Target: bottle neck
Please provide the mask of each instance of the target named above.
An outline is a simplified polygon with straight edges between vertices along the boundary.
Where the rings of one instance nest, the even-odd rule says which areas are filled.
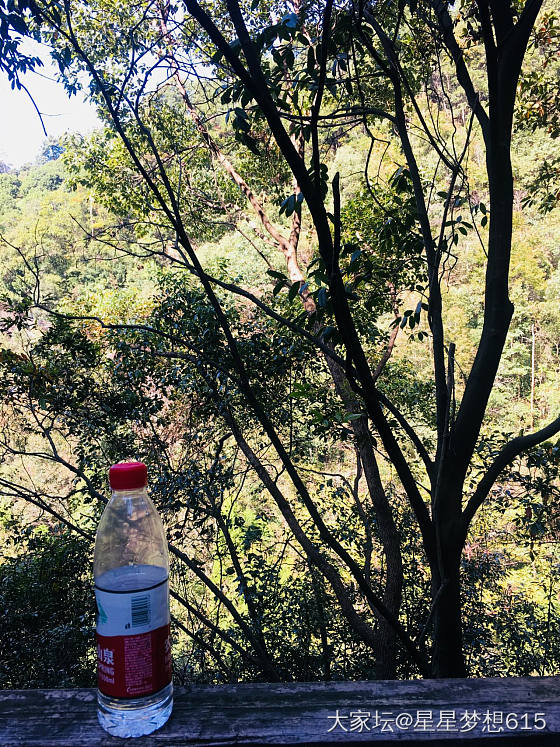
[[[111,489],[111,493],[112,497],[123,497],[123,498],[140,494],[147,495],[147,486],[143,486],[130,489]]]

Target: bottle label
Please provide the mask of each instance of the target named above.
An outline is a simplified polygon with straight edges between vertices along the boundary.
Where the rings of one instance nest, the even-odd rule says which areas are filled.
[[[98,681],[99,690],[105,695],[122,698],[134,698],[152,694],[169,684],[172,676],[171,663],[168,579],[153,588],[133,591],[110,591],[94,588],[98,610],[96,634],[97,641]]]

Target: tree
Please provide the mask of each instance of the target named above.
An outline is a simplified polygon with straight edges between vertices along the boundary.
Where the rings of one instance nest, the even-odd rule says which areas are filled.
[[[519,125],[528,131],[534,132],[539,128],[545,128],[553,140],[560,135],[558,84],[560,69],[558,62],[560,43],[559,4],[551,0],[546,6],[533,35],[529,47],[530,53],[527,74],[523,76],[520,82],[519,104],[516,113],[516,119]],[[526,204],[532,204],[539,198],[540,209],[544,212],[550,212],[560,199],[558,180],[560,170],[558,157],[555,152],[551,157],[536,165],[534,177],[530,185],[531,193],[526,200]]]
[[[40,119],[46,137],[46,132],[41,115],[31,95],[21,79],[21,74],[35,69],[42,66],[42,62],[38,57],[27,54],[21,50],[20,44],[23,37],[32,35],[28,23],[30,19],[37,19],[34,3],[24,0],[16,5],[8,1],[0,0],[0,73],[7,75],[12,88],[16,88],[24,90],[31,100]]]
[[[51,136],[45,140],[41,148],[41,151],[36,160],[37,164],[41,165],[42,164],[59,159],[64,151],[64,146],[60,143],[58,139]]]
[[[20,525],[19,543],[25,545],[26,552],[15,557],[10,557],[11,548],[3,547],[0,569],[2,612],[1,640],[3,653],[0,680],[2,688],[15,689],[24,687],[49,688],[75,685],[92,686],[94,662],[89,642],[95,613],[91,598],[89,572],[91,543],[73,532],[60,528],[57,534],[51,535],[44,523],[30,532]]]
[[[454,4],[428,1],[360,4],[295,3],[290,13],[272,3],[253,2],[251,10],[232,0],[223,7],[185,0],[185,13],[171,5],[149,4],[134,9],[67,2],[36,5],[42,36],[53,43],[63,79],[74,91],[86,71],[92,93],[121,144],[130,197],[125,210],[162,242],[147,253],[163,255],[192,274],[200,283],[217,328],[213,346],[151,326],[142,345],[157,356],[200,358],[213,372],[205,375],[223,423],[270,496],[311,567],[328,586],[354,635],[375,652],[378,676],[394,676],[396,640],[423,675],[462,676],[466,673],[462,638],[460,557],[471,525],[497,478],[517,456],[560,431],[560,416],[539,430],[505,441],[477,475],[472,465],[513,312],[507,289],[512,237],[513,186],[511,140],[517,86],[527,46],[542,4],[540,0],[506,3],[484,0]],[[332,393],[348,419],[344,435],[354,443],[358,473],[363,471],[375,524],[364,514],[365,532],[376,532],[385,556],[386,572],[382,585],[328,524],[286,444],[280,421],[276,423],[248,350],[224,309],[224,292],[246,299],[261,313],[296,335],[300,345],[323,359],[332,379]],[[166,82],[171,79],[204,146],[242,191],[285,260],[287,275],[271,269],[278,293],[285,285],[289,300],[302,302],[302,312],[278,311],[249,290],[207,272],[198,258],[183,214],[197,187],[184,179],[187,154],[173,138],[174,121],[166,104]],[[330,178],[324,158],[328,132],[361,125],[375,142],[371,123],[380,121],[397,138],[403,163],[386,191],[371,183],[369,167],[365,165],[366,191],[380,243],[368,246],[354,224],[350,200],[342,204],[339,174]],[[447,335],[441,280],[460,248],[460,239],[479,221],[487,257],[484,292],[484,323],[476,354],[464,381],[455,378],[456,347]],[[209,132],[218,101],[229,108],[227,119],[238,143],[257,155],[272,134],[274,150],[292,175],[293,184],[279,211],[292,221],[288,239],[275,227],[248,184]],[[390,460],[413,512],[431,574],[431,608],[414,638],[399,619],[403,580],[401,543],[393,505],[378,464],[377,448]],[[418,330],[425,318],[434,372],[433,446],[403,404],[383,391],[390,388],[388,365],[399,329]],[[473,133],[480,133],[485,148],[489,206],[471,198],[465,160]],[[291,497],[255,450],[255,423],[265,438],[296,496]],[[303,219],[312,227],[317,252],[306,274],[297,254]],[[419,156],[422,140],[427,141],[439,175],[427,180]],[[394,326],[373,340],[368,333],[389,309],[394,311]],[[256,632],[249,637],[265,671],[271,671],[265,643]],[[450,128],[429,115],[433,97],[448,107]],[[401,290],[412,287],[419,293],[417,306],[400,313]],[[387,277],[382,248],[389,247],[401,270]],[[482,75],[468,59],[483,54]],[[216,374],[229,382],[225,388],[215,385]],[[423,644],[429,633],[433,647],[428,655]],[[35,296],[34,305],[55,312]],[[234,404],[243,401],[246,416]]]

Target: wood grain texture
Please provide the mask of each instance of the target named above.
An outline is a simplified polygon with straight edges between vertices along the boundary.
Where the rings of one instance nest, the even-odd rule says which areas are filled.
[[[459,741],[472,747],[476,745],[560,745],[560,677],[515,679],[413,680],[417,681],[253,684],[176,688],[174,710],[169,722],[151,736],[130,741],[110,737],[96,723],[96,695],[93,689],[0,691],[0,744],[3,747],[74,747],[133,744],[134,747],[186,747],[188,745],[356,743],[373,742],[377,744],[451,745]],[[504,723],[509,713],[528,714],[528,724],[533,727],[535,713],[545,714],[546,727],[542,730],[504,728],[491,734],[484,728],[484,719],[488,711],[493,722],[502,714]],[[434,731],[419,731],[413,724],[408,728],[398,728],[392,719],[403,712],[416,720],[422,712],[432,712]],[[454,712],[457,732],[435,728],[442,712]],[[463,730],[462,714],[475,711],[481,716],[472,730]],[[365,726],[362,731],[352,727],[351,712],[369,713],[370,717],[362,717]],[[346,731],[335,723],[337,709]],[[427,715],[419,722],[429,726]],[[453,722],[448,713],[446,722],[449,727]],[[403,726],[409,717],[401,717]]]

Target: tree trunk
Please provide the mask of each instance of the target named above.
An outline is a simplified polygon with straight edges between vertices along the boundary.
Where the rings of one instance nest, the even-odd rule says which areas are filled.
[[[399,533],[395,524],[390,505],[383,487],[371,441],[371,436],[367,423],[367,418],[363,417],[353,422],[353,426],[366,480],[377,520],[377,533],[382,544],[386,562],[386,576],[383,601],[393,614],[398,617],[402,600],[403,572]],[[394,629],[385,618],[379,618],[376,633],[376,643],[375,652],[376,658],[375,673],[376,679],[396,679],[396,634]]]
[[[377,534],[382,545],[386,562],[386,577],[383,600],[388,609],[398,618],[402,600],[403,573],[400,537],[394,521],[393,512],[382,483],[374,451],[367,417],[363,416],[352,422],[352,426],[355,436],[357,449],[363,468],[369,493],[377,522]],[[387,620],[379,616],[376,628],[376,642],[374,648],[376,661],[375,668],[376,679],[396,679],[396,632]],[[343,372],[335,362],[326,358],[337,392],[350,412],[355,412],[361,408],[350,389]]]
[[[467,677],[463,648],[461,612],[460,559],[458,558],[450,562],[447,568],[447,576],[444,580],[443,589],[434,589],[434,600],[435,604],[433,632],[432,671],[434,677]]]
[[[432,514],[436,537],[436,556],[431,562],[432,580],[433,639],[432,662],[432,672],[434,677],[466,677],[466,668],[463,649],[460,563],[465,538],[462,532],[462,500],[464,481],[462,476],[463,466],[455,457],[454,450],[445,435],[440,458],[442,462],[441,467],[437,474],[432,505]],[[448,412],[445,425],[446,432],[450,426]],[[451,375],[448,384],[451,397],[452,385]]]

